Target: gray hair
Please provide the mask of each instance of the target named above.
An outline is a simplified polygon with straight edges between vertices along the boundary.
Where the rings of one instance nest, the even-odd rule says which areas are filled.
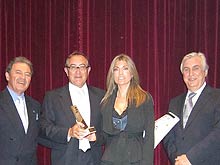
[[[199,57],[200,57],[202,64],[203,70],[207,72],[208,72],[209,66],[208,66],[206,58],[204,54],[200,52],[192,52],[187,54],[183,57],[180,67],[180,68],[181,73],[183,73],[183,65],[185,61],[191,58],[196,56]]]

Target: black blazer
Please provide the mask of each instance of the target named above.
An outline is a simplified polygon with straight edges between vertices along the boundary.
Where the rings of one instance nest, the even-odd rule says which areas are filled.
[[[79,145],[79,139],[71,138],[70,142],[67,142],[68,129],[73,126],[76,122],[75,117],[70,108],[72,103],[69,91],[68,85],[64,86],[64,87],[47,92],[44,99],[43,106],[43,110],[42,108],[43,113],[41,121],[41,137],[45,138],[48,142],[43,144],[50,148],[51,148],[51,159],[53,165],[57,164],[58,165],[70,164],[73,162],[77,165],[83,165],[86,160],[83,162],[78,162],[78,158],[82,151],[78,149]],[[99,133],[101,129],[101,125],[100,103],[102,98],[104,94],[104,91],[100,89],[94,87],[88,86],[89,95],[91,110],[91,121],[90,125],[96,128],[97,133]],[[101,147],[94,146],[92,141],[91,143],[91,149],[84,153],[85,159],[90,158],[88,157],[93,157],[93,164],[96,165],[100,164],[101,154]]]
[[[165,149],[169,157],[170,160],[174,165],[175,159],[178,155],[185,154],[187,155],[187,157],[193,165],[218,165],[220,162],[220,90],[209,87],[211,86],[206,85],[194,106],[186,125],[185,129],[183,129],[183,123],[182,125],[183,117],[183,110],[186,94],[185,93],[172,99],[169,106],[169,110],[175,114],[180,118],[180,122],[170,131],[163,141]]]
[[[116,90],[110,98],[109,102],[101,108],[102,116],[103,128],[103,136],[98,138],[97,143],[101,144],[105,142],[105,150],[102,158],[103,164],[108,164],[108,162],[122,165],[134,164],[136,163],[142,165],[153,165],[154,141],[154,110],[152,98],[149,93],[149,99],[144,102],[143,104],[138,107],[131,105],[127,108],[127,124],[124,131],[121,132],[113,127],[112,114],[114,109],[114,105],[116,97]],[[143,139],[143,131],[145,131],[145,136]]]
[[[25,97],[27,108],[29,121],[29,125],[27,134],[25,134],[24,129],[15,105],[11,96],[7,88],[0,93],[0,164],[9,165],[33,165],[37,164],[36,154],[36,150],[37,146],[36,140],[38,133],[38,121],[37,123],[40,108],[40,104],[34,100],[30,97],[25,95]]]

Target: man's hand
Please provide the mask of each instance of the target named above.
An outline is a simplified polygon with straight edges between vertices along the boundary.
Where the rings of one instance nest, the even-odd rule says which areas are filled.
[[[78,123],[78,121],[73,127],[69,128],[68,135],[69,137],[73,137],[79,139],[83,139],[87,133],[88,132],[84,129],[83,128],[84,125],[82,123]]]
[[[84,137],[90,141],[96,141],[96,134],[94,133],[90,133],[92,134],[86,135],[88,136]]]
[[[191,164],[186,155],[184,153],[183,155],[177,156],[177,158],[175,160],[175,165],[191,165]]]

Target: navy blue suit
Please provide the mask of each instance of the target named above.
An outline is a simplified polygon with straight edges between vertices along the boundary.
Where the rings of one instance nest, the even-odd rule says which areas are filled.
[[[68,129],[73,126],[76,122],[75,116],[72,112],[70,107],[72,103],[69,91],[68,85],[64,86],[64,87],[47,92],[44,99],[43,106],[43,115],[41,121],[41,136],[49,141],[43,144],[51,148],[51,159],[53,165],[65,165],[63,164],[70,165],[72,164],[77,165],[99,165],[101,157],[102,152],[100,146],[94,146],[93,143],[95,142],[90,142],[91,148],[84,153],[79,149],[79,139],[71,138],[70,142],[67,142]],[[97,133],[100,133],[101,129],[101,122],[100,103],[102,98],[104,94],[104,91],[100,89],[94,87],[88,86],[91,114],[91,118],[90,125],[96,128]]]
[[[29,121],[29,125],[27,134],[25,134],[23,126],[15,105],[11,96],[7,88],[0,93],[0,165],[37,165],[36,152],[37,147],[38,125],[38,116],[40,108],[40,104],[36,101],[30,97],[25,95],[25,97],[27,108]]]
[[[220,90],[209,87],[211,86],[206,85],[194,106],[186,125],[185,129],[183,129],[182,121],[183,115],[183,110],[186,94],[186,93],[176,97],[172,99],[169,106],[169,110],[175,114],[180,118],[180,122],[170,131],[163,141],[165,149],[172,164],[174,164],[176,157],[185,153],[192,165],[220,165]]]

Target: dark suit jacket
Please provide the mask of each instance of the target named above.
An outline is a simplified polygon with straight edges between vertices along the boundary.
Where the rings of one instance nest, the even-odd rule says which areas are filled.
[[[183,110],[186,93],[178,96],[170,101],[169,110],[175,114],[180,118],[180,122],[170,131],[163,141],[166,150],[170,160],[174,165],[175,159],[178,155],[185,154],[187,155],[187,157],[193,165],[220,165],[220,90],[212,88],[207,85],[202,92],[195,105],[194,106],[186,125],[185,129],[183,129],[182,121],[183,115]]]
[[[39,109],[40,111],[40,104],[29,96],[25,96],[26,103],[27,107],[29,121],[29,125],[27,134],[25,134],[24,129],[15,105],[12,98],[7,88],[0,93],[0,165],[36,165],[36,146],[37,148],[36,138],[38,134],[38,122],[37,124]]]
[[[105,150],[102,158],[103,164],[108,164],[114,163],[114,165],[127,165],[131,164],[148,165],[153,165],[154,141],[154,112],[153,101],[150,95],[149,99],[142,104],[138,107],[131,105],[127,108],[127,124],[124,131],[119,130],[114,128],[112,119],[114,107],[116,96],[117,91],[114,91],[113,95],[110,98],[109,102],[103,106],[101,111],[103,119],[103,136],[99,138],[96,142],[102,144],[104,141],[105,145]],[[143,139],[143,131],[146,131],[145,137]]]
[[[94,160],[90,163],[96,165],[100,164],[101,154],[101,147],[94,146],[92,141],[91,143],[91,149],[84,153],[78,149],[79,145],[79,139],[71,138],[70,142],[67,142],[68,129],[73,126],[76,122],[74,115],[69,107],[73,104],[72,103],[69,91],[68,85],[63,87],[46,93],[44,100],[43,107],[43,114],[41,122],[41,137],[48,139],[48,143],[46,145],[51,148],[51,156],[52,164],[62,165],[67,164],[67,165],[74,164],[78,165],[89,164],[86,159],[92,158]],[[102,98],[104,94],[104,91],[100,89],[94,87],[88,86],[89,95],[91,110],[91,121],[90,125],[96,128],[97,133],[100,133],[100,115],[101,117],[100,110],[100,103]],[[83,157],[84,162],[79,162],[78,159],[79,157]]]

